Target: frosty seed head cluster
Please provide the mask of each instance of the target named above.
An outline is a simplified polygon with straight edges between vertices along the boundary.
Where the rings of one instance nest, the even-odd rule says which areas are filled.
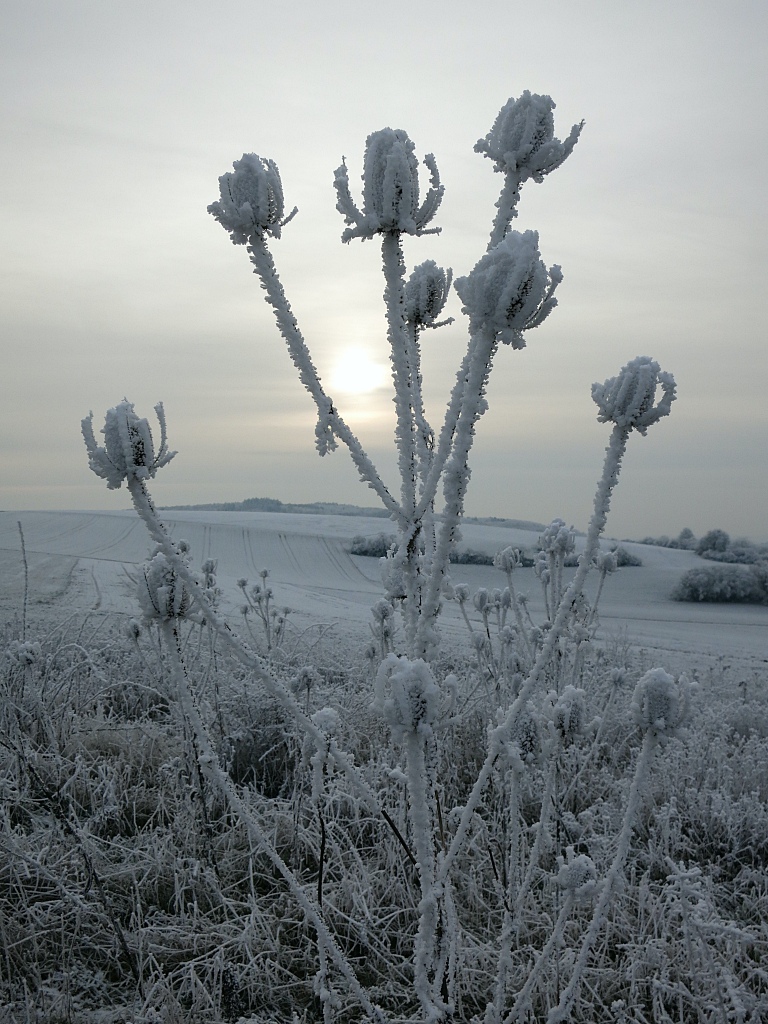
[[[632,700],[632,709],[635,720],[640,728],[658,738],[674,736],[685,726],[690,716],[691,698],[694,687],[684,674],[677,680],[662,668],[654,668],[645,673],[638,682]]]
[[[156,552],[150,560],[144,564],[138,591],[139,602],[145,618],[149,621],[155,620],[164,621],[184,618],[191,610],[193,601],[192,591],[169,558],[162,552]]]
[[[407,321],[417,329],[430,328],[446,325],[450,320],[438,321],[449,295],[452,277],[452,270],[445,271],[432,260],[428,260],[414,268],[405,286],[405,294],[404,313]]]

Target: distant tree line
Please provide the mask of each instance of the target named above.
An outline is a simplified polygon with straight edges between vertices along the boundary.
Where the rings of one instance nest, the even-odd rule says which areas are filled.
[[[676,538],[671,538],[665,535],[656,538],[646,537],[638,543],[693,551],[701,557],[714,561],[737,564],[753,565],[758,564],[768,559],[768,545],[758,545],[746,538],[739,538],[732,540],[727,532],[721,529],[711,529],[698,540],[689,528],[684,528]]]
[[[370,536],[357,535],[351,540],[350,553],[356,555],[381,558],[386,557],[395,542],[394,535],[382,533]],[[450,563],[455,564],[490,566],[494,564],[494,556],[471,548],[453,550],[450,555]],[[617,557],[617,567],[642,566],[642,560],[622,546],[618,546],[614,550]],[[535,563],[534,553],[527,551],[520,551],[520,566],[524,568],[532,568]],[[565,557],[564,563],[566,567],[575,567],[578,563],[579,554],[575,552]]]

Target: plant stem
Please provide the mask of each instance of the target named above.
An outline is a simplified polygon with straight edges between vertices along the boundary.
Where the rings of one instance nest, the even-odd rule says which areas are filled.
[[[250,237],[248,249],[252,263],[266,293],[266,301],[272,306],[279,330],[285,341],[302,383],[314,400],[322,424],[326,422],[334,435],[346,445],[362,480],[375,491],[385,507],[392,515],[396,522],[402,523],[404,518],[403,511],[384,484],[370,459],[355,436],[338,413],[331,399],[326,395],[306,344],[290,307],[264,236],[256,233]]]

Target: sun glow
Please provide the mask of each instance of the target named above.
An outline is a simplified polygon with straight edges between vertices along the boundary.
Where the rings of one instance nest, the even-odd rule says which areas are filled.
[[[368,394],[386,385],[388,376],[388,367],[371,359],[367,351],[361,348],[348,348],[339,357],[330,376],[331,391],[347,394]]]

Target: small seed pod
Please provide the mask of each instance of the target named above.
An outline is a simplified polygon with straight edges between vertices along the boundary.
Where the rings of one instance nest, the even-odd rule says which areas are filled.
[[[378,671],[375,684],[375,698],[373,706],[387,721],[396,740],[401,741],[407,733],[429,733],[438,716],[440,700],[440,691],[427,664],[421,659],[414,661],[391,654],[382,663]]]
[[[538,542],[541,551],[557,555],[566,555],[572,553],[575,549],[575,531],[574,527],[568,528],[562,519],[555,518],[540,536]]]
[[[659,738],[675,736],[686,723],[690,715],[691,698],[693,687],[686,675],[681,675],[677,681],[662,668],[648,670],[637,683],[632,700],[632,711],[636,722],[641,729]]]
[[[171,562],[163,552],[157,552],[144,566],[138,594],[140,605],[145,618],[164,621],[183,618],[192,610],[192,595]]]
[[[410,276],[405,286],[404,314],[407,320],[418,328],[433,328],[452,322],[452,318],[442,321],[438,320],[446,303],[451,286],[452,270],[445,271],[432,260],[428,260],[416,267]]]
[[[500,569],[505,572],[511,572],[517,567],[521,565],[521,557],[519,549],[509,546],[497,552],[493,561],[494,567]]]
[[[618,556],[616,550],[604,552],[599,550],[594,560],[597,570],[606,575],[618,571]]]
[[[597,871],[593,860],[586,854],[575,854],[573,847],[569,846],[566,849],[566,859],[559,857],[559,869],[556,880],[559,887],[570,893],[576,900],[589,900],[597,893]]]
[[[583,689],[576,688],[569,684],[565,687],[560,695],[553,693],[549,696],[552,703],[550,718],[563,743],[572,743],[583,732],[586,725],[586,695]]]

